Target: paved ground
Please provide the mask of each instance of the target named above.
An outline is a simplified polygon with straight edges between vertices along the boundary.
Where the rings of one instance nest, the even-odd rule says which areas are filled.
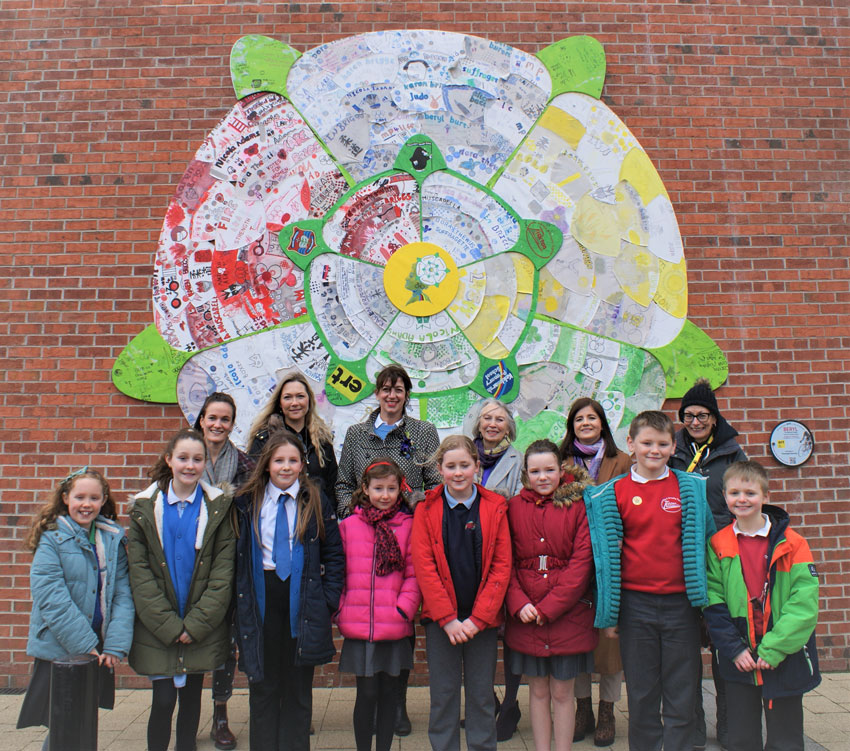
[[[805,697],[806,751],[850,751],[850,673],[824,675],[823,685]],[[102,711],[100,717],[99,748],[103,751],[144,751],[147,719],[151,694],[146,690],[122,690],[117,692],[115,709],[110,712]],[[355,691],[352,687],[314,690],[314,724],[317,732],[313,739],[313,749],[354,749],[354,741],[351,720]],[[0,699],[0,734],[7,740],[0,742],[0,747],[9,751],[39,751],[45,734],[43,729],[15,730],[15,724],[23,696],[2,695]],[[415,732],[406,739],[396,739],[394,747],[397,751],[423,751],[429,748],[427,734],[428,688],[411,688],[409,710]],[[231,725],[239,740],[238,749],[248,751],[248,709],[247,690],[237,690],[229,705]],[[527,688],[523,686],[520,693],[520,703],[523,713],[518,732],[510,741],[499,744],[500,751],[534,750],[527,712]],[[214,751],[214,746],[209,737],[211,717],[211,701],[204,701],[197,751]],[[612,751],[625,751],[626,706],[625,695],[616,706],[617,735]],[[708,751],[717,751],[719,747],[714,739],[714,702],[708,695],[714,691],[711,681],[704,681],[706,712],[710,721]],[[574,746],[577,751],[591,751],[594,747],[590,737]]]

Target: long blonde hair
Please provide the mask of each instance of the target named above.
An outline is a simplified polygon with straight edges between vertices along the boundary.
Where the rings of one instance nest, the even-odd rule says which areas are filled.
[[[296,447],[303,464],[298,478],[301,490],[296,501],[298,510],[295,534],[303,543],[310,522],[315,518],[319,538],[325,540],[325,529],[322,511],[321,492],[318,485],[307,477],[307,460],[303,443],[299,437],[287,429],[283,429],[272,434],[262,450],[257,463],[248,480],[238,493],[249,496],[250,500],[252,523],[255,535],[259,541],[259,516],[269,478],[269,465],[274,454],[281,446],[288,445]]]
[[[307,378],[301,372],[292,372],[285,375],[276,387],[268,401],[260,411],[251,426],[249,434],[252,437],[264,430],[268,431],[269,436],[282,429],[288,429],[280,403],[281,392],[286,384],[293,382],[297,382],[303,385],[308,396],[308,407],[305,419],[305,426],[311,443],[315,449],[319,465],[324,468],[325,460],[320,446],[324,443],[332,443],[333,435],[328,425],[317,413],[315,396]]]

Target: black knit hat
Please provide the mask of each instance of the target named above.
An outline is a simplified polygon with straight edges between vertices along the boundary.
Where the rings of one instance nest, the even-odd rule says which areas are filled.
[[[709,381],[704,378],[700,378],[695,383],[685,394],[682,399],[678,414],[680,422],[683,422],[684,416],[684,411],[687,407],[697,405],[705,407],[718,420],[720,415],[716,399]]]

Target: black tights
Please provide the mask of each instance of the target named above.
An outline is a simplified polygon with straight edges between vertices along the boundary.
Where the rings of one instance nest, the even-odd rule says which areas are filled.
[[[502,708],[507,708],[516,704],[518,692],[522,677],[511,672],[509,668],[510,658],[510,649],[507,644],[503,641],[503,657],[505,684],[505,690],[504,699],[502,703]]]
[[[370,677],[357,676],[356,681],[357,690],[353,716],[353,722],[357,751],[371,751],[371,741],[373,724],[376,720],[376,751],[389,751],[392,745],[398,692],[399,677],[380,672]]]
[[[148,751],[167,751],[171,735],[171,727],[173,712],[179,696],[179,705],[176,726],[176,740],[175,751],[194,751],[199,722],[204,674],[192,674],[187,676],[186,686],[176,689],[171,678],[152,680],[152,703],[147,732]]]

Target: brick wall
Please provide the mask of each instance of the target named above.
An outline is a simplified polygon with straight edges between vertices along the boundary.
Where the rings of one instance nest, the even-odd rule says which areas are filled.
[[[801,419],[813,430],[817,444],[814,458],[800,470],[782,469],[769,457],[775,501],[785,505],[812,545],[822,576],[820,641],[825,669],[850,668],[850,556],[843,545],[850,529],[850,393],[850,332],[845,322],[850,306],[846,213],[850,132],[846,91],[850,5],[826,0],[627,2],[406,2],[349,3],[145,2],[138,0],[4,0],[0,12],[0,92],[0,227],[4,379],[0,385],[0,566],[0,685],[25,686],[31,664],[24,654],[29,609],[28,556],[20,544],[33,511],[68,468],[87,463],[104,468],[123,499],[144,485],[143,473],[181,419],[178,407],[139,403],[116,392],[110,381],[110,366],[125,344],[152,320],[148,288],[156,240],[170,194],[202,138],[233,104],[228,65],[231,43],[248,32],[274,36],[302,49],[358,32],[399,27],[423,27],[477,33],[533,52],[569,34],[592,34],[606,46],[608,64],[604,98],[632,129],[654,161],[676,205],[689,265],[690,317],[713,337],[730,359],[730,381],[718,394],[722,411],[740,431],[748,454],[764,460],[770,428],[781,418]],[[336,680],[333,670],[318,680]]]

